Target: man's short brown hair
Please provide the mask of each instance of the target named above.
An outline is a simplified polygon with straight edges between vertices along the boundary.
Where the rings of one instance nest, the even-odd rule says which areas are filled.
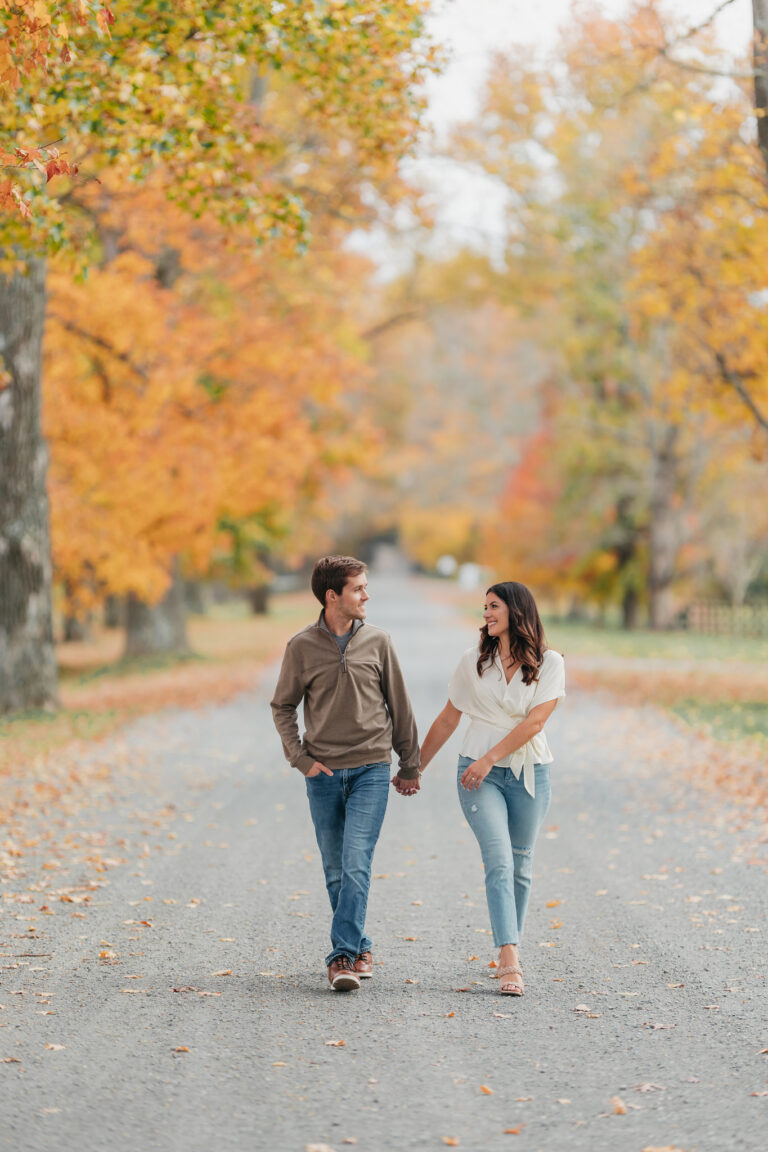
[[[337,555],[330,555],[319,559],[314,566],[311,578],[311,588],[313,593],[325,608],[326,602],[326,593],[330,590],[334,591],[337,595],[341,595],[348,577],[367,571],[367,564],[353,557]]]

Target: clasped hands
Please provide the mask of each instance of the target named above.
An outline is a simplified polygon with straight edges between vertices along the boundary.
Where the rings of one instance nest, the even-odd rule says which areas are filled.
[[[420,781],[418,777],[414,779],[404,779],[398,774],[391,781],[393,785],[399,794],[405,796],[414,796],[420,789]],[[305,775],[309,778],[313,778],[319,775],[324,774],[329,776],[333,775],[333,771],[319,761],[315,761]]]
[[[420,776],[415,778],[405,779],[398,774],[393,777],[391,783],[399,794],[405,796],[412,796],[419,792],[420,788]]]

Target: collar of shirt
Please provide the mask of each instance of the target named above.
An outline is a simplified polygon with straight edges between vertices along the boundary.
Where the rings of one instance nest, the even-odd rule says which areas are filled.
[[[324,614],[324,610],[321,611],[318,621],[318,625],[320,629],[325,631],[334,638],[336,638],[336,634],[329,629],[325,621]],[[365,622],[359,619],[353,621],[350,632],[343,634],[351,637],[355,635],[363,626]]]

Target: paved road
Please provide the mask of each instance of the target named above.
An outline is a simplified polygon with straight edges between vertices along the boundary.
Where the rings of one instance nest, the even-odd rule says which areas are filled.
[[[374,978],[356,994],[331,994],[321,962],[328,944],[326,898],[300,776],[283,765],[267,709],[274,669],[254,694],[207,713],[177,713],[144,721],[93,754],[132,773],[82,830],[115,865],[98,874],[63,867],[57,883],[88,904],[60,902],[40,913],[44,854],[6,884],[0,928],[0,1059],[0,1089],[0,1147],[20,1152],[137,1149],[299,1152],[312,1143],[371,1152],[443,1148],[446,1136],[465,1149],[618,1152],[671,1147],[698,1152],[764,1148],[768,1118],[768,995],[766,991],[766,875],[743,849],[744,832],[681,784],[674,769],[681,736],[657,712],[636,713],[597,699],[572,695],[553,718],[554,801],[536,858],[534,891],[522,957],[529,991],[522,1001],[498,998],[486,964],[493,958],[477,847],[462,819],[455,794],[455,741],[439,759],[416,800],[393,796],[376,862],[368,919],[378,961]],[[444,604],[428,601],[420,585],[392,577],[372,582],[371,618],[394,635],[423,728],[442,705],[449,673],[473,631]]]

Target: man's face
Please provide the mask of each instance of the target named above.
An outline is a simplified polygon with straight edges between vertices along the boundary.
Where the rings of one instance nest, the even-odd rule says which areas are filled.
[[[366,615],[365,605],[369,598],[367,591],[367,579],[365,571],[348,577],[341,594],[335,598],[335,606],[345,616],[353,620],[364,620]],[[329,592],[329,599],[333,596]]]

